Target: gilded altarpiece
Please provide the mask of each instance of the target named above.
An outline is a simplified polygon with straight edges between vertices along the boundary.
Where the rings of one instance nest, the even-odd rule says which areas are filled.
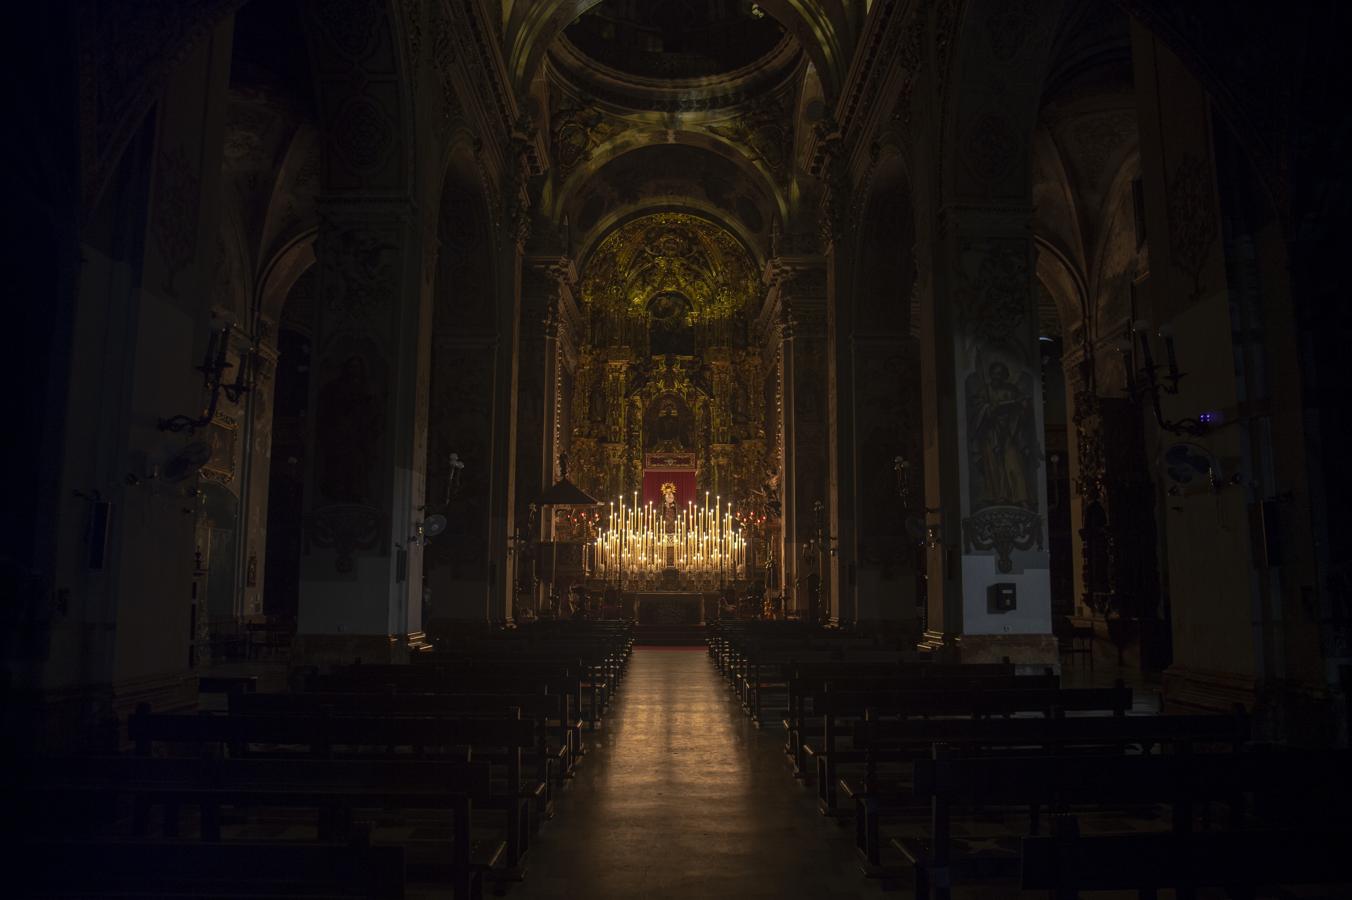
[[[571,391],[571,471],[577,484],[598,498],[629,496],[642,489],[645,455],[674,453],[694,455],[698,489],[737,502],[749,502],[764,480],[766,457],[764,368],[761,351],[748,331],[762,291],[751,256],[733,235],[704,219],[682,213],[662,213],[635,219],[603,238],[584,266],[580,292],[584,329]]]

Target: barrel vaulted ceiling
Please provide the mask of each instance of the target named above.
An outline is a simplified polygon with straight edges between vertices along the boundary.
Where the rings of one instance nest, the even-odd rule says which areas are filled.
[[[756,3],[739,0],[591,0],[567,3],[551,0],[519,0],[504,4],[504,38],[507,66],[534,124],[546,135],[552,169],[539,212],[557,223],[567,222],[578,250],[586,250],[623,221],[653,209],[680,209],[720,221],[750,247],[765,247],[771,230],[790,220],[797,196],[812,188],[800,183],[797,149],[822,113],[843,78],[862,3],[784,0]]]

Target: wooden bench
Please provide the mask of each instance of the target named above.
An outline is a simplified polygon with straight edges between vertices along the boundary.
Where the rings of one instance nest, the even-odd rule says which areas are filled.
[[[1013,757],[952,757],[944,755],[915,762],[914,797],[931,805],[928,835],[895,838],[890,842],[913,868],[916,898],[948,898],[957,883],[995,879],[1012,881],[1019,871],[1019,848],[1014,835],[982,839],[974,852],[964,853],[955,844],[951,826],[954,807],[989,810],[999,807],[1029,809],[1029,833],[1035,835],[1040,831],[1040,812],[1065,813],[1084,807],[1170,805],[1174,832],[1185,833],[1192,830],[1195,812],[1202,803],[1221,802],[1230,807],[1229,823],[1239,824],[1245,804],[1244,792],[1252,786],[1253,764],[1242,754],[1213,754]],[[1315,765],[1324,772],[1311,755],[1286,757],[1285,765]]]
[[[833,691],[858,694],[907,690],[1004,690],[1021,689],[1054,690],[1060,687],[1059,677],[1048,672],[1038,675],[1015,675],[1013,666],[1004,664],[962,666],[931,663],[881,669],[849,663],[830,667],[800,665],[790,680],[788,707],[783,723],[786,730],[786,751],[794,764],[795,776],[808,778],[814,773],[807,767],[804,746],[811,738],[824,738],[828,724],[822,716],[810,715],[812,697]]]
[[[842,807],[837,803],[840,768],[846,763],[863,764],[867,762],[867,753],[856,750],[842,750],[836,746],[838,738],[844,736],[836,726],[842,720],[859,719],[871,712],[874,716],[905,718],[948,716],[973,718],[1035,713],[1047,717],[1066,712],[1100,712],[1121,716],[1132,707],[1132,691],[1120,685],[1113,688],[1054,689],[1020,688],[993,690],[983,688],[949,689],[939,686],[909,690],[854,692],[825,691],[812,697],[811,710],[825,721],[820,745],[805,741],[803,748],[804,757],[816,759],[819,807],[823,814],[834,816],[851,813],[853,805]]]
[[[1154,900],[1159,889],[1172,888],[1181,900],[1195,898],[1197,888],[1223,887],[1232,898],[1255,898],[1258,888],[1292,884],[1344,885],[1352,890],[1352,868],[1348,864],[1349,834],[1345,831],[1302,830],[1296,831],[1259,830],[1194,833],[1139,833],[1081,836],[1074,827],[1054,827],[1052,835],[1023,837],[1021,848],[1020,883],[1024,890],[1049,890],[1054,900],[1072,900],[1081,891],[1135,890],[1142,900]]]
[[[498,831],[476,832],[472,813],[476,805],[492,808],[500,798],[493,793],[488,764],[411,761],[99,757],[49,761],[36,765],[17,793],[28,820],[40,824],[46,811],[59,806],[69,813],[88,803],[124,796],[132,799],[131,831],[139,838],[148,834],[154,808],[163,807],[162,828],[167,839],[180,836],[182,807],[197,808],[199,840],[212,843],[222,841],[225,811],[295,810],[310,811],[318,841],[339,842],[369,838],[370,826],[354,827],[358,811],[385,821],[396,811],[403,816],[420,813],[450,815],[450,820],[419,821],[422,830],[436,829],[437,838],[406,845],[409,874],[450,884],[459,898],[473,896],[485,875],[504,859],[508,836]]]
[[[493,803],[505,813],[507,833],[507,866],[518,870],[529,844],[529,833],[538,822],[530,813],[538,807],[538,797],[544,788],[536,781],[523,779],[522,752],[536,746],[536,723],[513,714],[470,718],[356,716],[238,716],[203,714],[153,714],[144,706],[129,718],[128,732],[140,755],[148,756],[156,742],[215,749],[236,758],[260,755],[319,759],[365,757],[401,759],[433,758],[470,748],[475,759],[489,757],[505,770],[504,784],[508,786]]]
[[[519,693],[405,693],[373,692],[315,692],[251,694],[232,697],[229,707],[231,715],[333,715],[462,717],[518,709],[522,718],[536,721],[539,738],[536,749],[540,780],[551,788],[557,780],[571,776],[576,762],[575,729],[580,729],[580,721],[569,716],[570,698],[561,694]]]
[[[584,734],[583,681],[576,671],[566,669],[543,672],[529,671],[508,671],[480,668],[453,669],[433,668],[402,669],[395,672],[373,672],[359,666],[327,674],[314,673],[304,679],[306,693],[427,694],[529,694],[562,696],[567,706],[567,724],[571,734],[570,740],[574,762],[586,752]]]
[[[369,900],[398,900],[405,896],[404,847],[371,845],[361,842],[333,844],[235,842],[215,844],[183,841],[104,839],[24,841],[12,848],[23,862],[6,877],[18,889],[18,896],[69,897],[191,897],[195,898],[288,897],[365,898]]]
[[[910,771],[916,761],[931,758],[936,744],[958,754],[1041,755],[1063,755],[1074,752],[1122,755],[1129,750],[1143,754],[1156,750],[1178,753],[1209,745],[1236,751],[1249,739],[1252,724],[1242,711],[1234,715],[1160,716],[1114,716],[998,719],[931,719],[879,720],[870,718],[853,726],[851,733],[853,749],[865,753],[865,768],[858,778],[841,778],[837,790],[854,804],[857,846],[867,875],[885,877],[881,862],[881,825],[890,817],[915,812],[925,799],[915,795]],[[880,770],[888,763],[901,769],[886,776]]]

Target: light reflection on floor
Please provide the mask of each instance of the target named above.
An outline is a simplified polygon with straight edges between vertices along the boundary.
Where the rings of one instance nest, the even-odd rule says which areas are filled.
[[[702,650],[679,652],[639,649],[635,651],[620,696],[601,731],[588,735],[593,746],[574,782],[565,789],[556,819],[546,824],[531,854],[526,881],[509,892],[512,898],[717,898],[874,898],[879,890],[861,877],[854,863],[851,834],[815,814],[814,794],[793,782],[780,749],[784,735],[778,728],[753,729]]]

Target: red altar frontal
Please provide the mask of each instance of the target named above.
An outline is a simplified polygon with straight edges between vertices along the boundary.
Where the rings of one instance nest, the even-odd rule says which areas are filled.
[[[660,507],[664,503],[663,487],[666,483],[675,486],[675,502],[678,509],[684,509],[689,504],[697,504],[697,470],[695,453],[650,453],[645,455],[642,498],[643,505],[651,503],[654,507]]]

